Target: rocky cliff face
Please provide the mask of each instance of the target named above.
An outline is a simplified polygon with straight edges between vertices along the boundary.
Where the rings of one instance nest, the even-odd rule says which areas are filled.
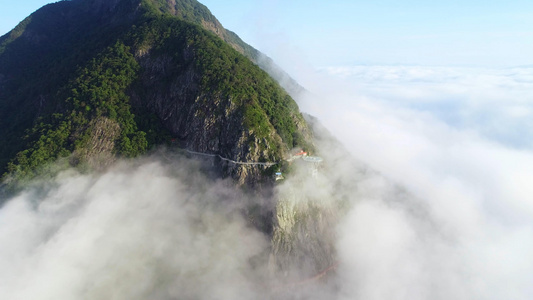
[[[325,177],[314,177],[309,174],[309,168],[302,162],[296,173],[283,184],[277,187],[277,199],[275,211],[273,236],[272,241],[273,249],[272,265],[279,270],[283,270],[284,275],[290,280],[297,278],[310,278],[336,265],[336,252],[334,247],[336,234],[336,225],[342,214],[340,202],[328,185],[332,183]]]
[[[3,170],[6,161],[11,160],[10,169],[30,172],[35,166],[54,160],[59,155],[76,152],[76,161],[88,160],[102,165],[101,158],[119,155],[134,156],[142,153],[147,139],[155,143],[167,143],[160,131],[166,131],[181,149],[228,158],[214,161],[223,176],[231,176],[240,184],[255,184],[270,177],[279,166],[240,164],[254,162],[281,162],[291,148],[310,146],[310,132],[295,103],[277,83],[250,60],[259,53],[223,27],[207,8],[194,0],[155,1],[151,0],[75,0],[49,5],[34,14],[9,34],[0,39],[0,84],[5,85],[0,105],[1,129],[9,139],[20,139],[24,131],[42,132],[27,137],[24,142],[6,144],[0,148]],[[107,142],[95,146],[94,126],[101,128],[99,136]],[[155,125],[146,126],[148,116],[155,116]],[[50,141],[52,146],[39,143],[38,139]],[[64,123],[60,132],[52,128]],[[119,126],[96,126],[113,123]],[[24,56],[23,52],[37,54]]]
[[[74,164],[79,164],[81,161],[89,165],[89,166],[98,170],[104,169],[116,161],[116,157],[113,155],[113,151],[116,147],[116,142],[120,134],[120,123],[105,117],[98,117],[90,122],[88,125],[90,134],[85,145],[74,152],[70,160],[74,160]]]
[[[202,91],[200,86],[201,76],[195,69],[191,62],[193,58],[192,49],[184,49],[182,56],[188,67],[180,71],[176,70],[177,63],[170,56],[166,55],[155,57],[147,53],[139,56],[140,65],[144,71],[141,76],[142,95],[132,93],[133,105],[145,108],[157,115],[166,129],[170,132],[175,142],[180,148],[206,154],[214,154],[240,162],[258,162],[267,158],[266,149],[263,154],[258,151],[260,147],[251,130],[246,129],[243,123],[243,109],[229,97],[218,94],[210,94]],[[224,173],[233,177],[241,184],[247,183],[252,184],[260,180],[262,167],[241,165],[218,161],[220,167],[224,169]],[[274,138],[278,144],[282,142],[279,136],[275,134]],[[176,76],[170,75],[177,72]]]
[[[120,157],[133,157],[144,153],[152,147],[173,142],[174,147],[205,155],[202,159],[209,160],[220,176],[233,178],[239,186],[256,187],[265,182],[271,184],[274,172],[283,167],[291,149],[312,147],[311,131],[294,101],[276,81],[256,65],[262,62],[266,69],[289,82],[283,73],[233,33],[225,30],[204,6],[193,0],[71,0],[49,5],[34,14],[9,34],[0,38],[0,134],[5,140],[0,146],[0,172],[7,170],[19,177],[39,175],[37,171],[63,156],[71,165],[99,169],[104,168]],[[311,188],[307,194],[296,192],[308,189],[302,185],[317,183],[303,178],[294,185],[281,185],[277,195],[266,200],[274,202],[257,209],[258,204],[252,203],[247,215],[253,224],[272,236],[272,264],[277,273],[298,277],[312,276],[334,263],[333,232],[338,207],[327,201],[326,196]],[[275,165],[250,165],[261,163],[280,163]],[[285,274],[296,269],[298,274]]]

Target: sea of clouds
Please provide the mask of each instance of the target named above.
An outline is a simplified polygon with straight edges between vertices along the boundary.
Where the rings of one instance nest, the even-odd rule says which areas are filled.
[[[340,227],[339,250],[344,264],[341,269],[342,289],[348,299],[530,299],[533,293],[533,184],[533,68],[496,69],[402,66],[353,66],[327,68],[318,73],[298,74],[313,95],[300,100],[302,109],[317,117],[347,148],[350,153],[393,182],[398,183],[417,199],[413,202],[403,201],[406,205],[398,205],[386,198],[360,199]]]
[[[267,238],[248,224],[238,212],[242,205],[242,195],[225,181],[209,180],[198,171],[199,166],[194,161],[174,159],[151,158],[120,163],[103,174],[81,174],[74,170],[65,171],[44,184],[40,183],[27,189],[7,203],[0,212],[0,299],[227,299],[256,299],[260,279],[250,266],[249,260],[261,253],[268,243]]]
[[[326,200],[340,198],[348,201],[335,229],[338,264],[332,288],[323,293],[316,292],[304,294],[303,299],[530,299],[533,294],[533,157],[531,115],[533,111],[533,68],[494,69],[440,68],[395,66],[356,66],[324,69],[319,72],[307,72],[298,78],[311,93],[297,100],[303,110],[315,116],[343,146],[322,139],[318,146],[330,172],[292,188]],[[253,198],[232,187],[231,182],[209,178],[202,174],[198,162],[178,156],[160,155],[123,162],[102,173],[82,174],[74,170],[62,172],[46,183],[34,183],[0,208],[0,299],[240,299],[279,298],[272,290],[268,260],[270,237],[251,226],[242,213],[250,202],[264,203],[265,199]],[[327,185],[342,181],[341,185]]]

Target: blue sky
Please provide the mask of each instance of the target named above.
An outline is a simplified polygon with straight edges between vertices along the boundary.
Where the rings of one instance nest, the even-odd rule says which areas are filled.
[[[287,1],[269,0],[203,0],[202,3],[209,7],[225,27],[236,32],[245,40],[285,65],[284,60],[291,61],[296,57],[315,67],[354,64],[374,64],[460,66],[516,66],[533,64],[533,1],[516,0],[460,1],[385,0],[371,1],[349,0],[322,1],[298,0]],[[0,34],[7,32],[26,16],[50,0],[7,1],[0,0]]]

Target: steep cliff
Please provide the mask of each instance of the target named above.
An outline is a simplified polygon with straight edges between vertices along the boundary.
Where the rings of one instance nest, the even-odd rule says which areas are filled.
[[[267,58],[222,26],[206,7],[194,0],[73,0],[47,5],[19,24],[14,30],[0,38],[0,137],[0,172],[8,171],[6,177],[17,182],[51,172],[50,164],[59,160],[65,167],[74,166],[84,170],[106,168],[119,158],[139,156],[163,144],[204,156],[219,176],[232,178],[239,186],[256,187],[265,182],[268,187],[273,180],[273,173],[286,164],[292,148],[313,148],[311,131],[292,98],[266,70],[284,81],[292,93],[301,89]],[[334,230],[341,206],[328,180],[313,180],[298,171],[307,167],[293,162],[294,177],[275,189],[262,189],[269,197],[254,197],[245,205],[244,212],[250,223],[272,237],[270,265],[281,281],[294,282],[311,277],[335,265]],[[269,203],[256,203],[257,198]]]
[[[88,163],[100,166],[118,156],[132,157],[143,153],[152,147],[174,140],[179,147],[196,152],[221,156],[236,162],[281,162],[292,147],[306,147],[310,145],[310,132],[295,103],[277,82],[250,60],[258,57],[258,52],[223,27],[207,8],[194,0],[111,0],[77,0],[60,2],[43,7],[25,20],[11,32],[0,38],[0,133],[6,140],[0,147],[0,170],[7,170],[18,176],[31,176],[39,167],[60,157],[74,155],[71,164]],[[223,176],[231,176],[241,184],[253,184],[266,179],[277,167],[242,165],[220,160],[215,162]]]

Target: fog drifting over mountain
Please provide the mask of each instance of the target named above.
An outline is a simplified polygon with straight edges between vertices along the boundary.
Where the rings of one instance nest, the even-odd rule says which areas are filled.
[[[332,294],[313,293],[305,297],[323,299],[530,299],[533,294],[533,203],[533,148],[532,143],[533,69],[497,70],[405,67],[349,67],[323,70],[320,74],[307,73],[302,81],[315,95],[298,100],[302,110],[314,115],[347,149],[359,163],[353,164],[334,144],[318,144],[333,173],[321,175],[296,188],[302,194],[318,195],[327,202],[332,195],[343,195],[350,204],[339,220],[336,243],[339,264]],[[268,262],[256,261],[268,248],[269,238],[249,225],[241,213],[248,200],[262,203],[263,199],[249,199],[225,181],[209,179],[200,174],[197,162],[169,155],[156,156],[121,163],[102,174],[83,174],[70,170],[47,182],[38,182],[0,208],[0,299],[257,299],[273,291],[268,278]],[[351,183],[339,189],[329,184],[339,177]],[[300,293],[298,289],[275,283],[288,293]],[[279,189],[294,184],[289,178]]]
[[[254,297],[252,285],[256,273],[249,267],[248,260],[263,251],[269,241],[256,230],[250,229],[238,211],[242,206],[242,195],[224,181],[211,181],[201,175],[196,162],[175,159],[167,160],[160,157],[119,164],[104,174],[94,175],[82,175],[74,171],[63,172],[55,179],[28,189],[5,205],[0,212],[0,241],[2,245],[0,252],[0,298],[5,299],[247,299]]]
[[[340,229],[339,247],[344,264],[341,272],[346,298],[367,299],[529,299],[533,294],[533,204],[531,200],[533,173],[533,68],[490,69],[366,66],[325,69],[321,74],[312,76],[301,75],[305,86],[312,86],[316,96],[300,101],[301,109],[317,116],[353,155],[394,182],[399,183],[418,199],[415,203],[394,204],[384,199],[359,199]],[[421,218],[414,218],[418,205],[428,213]]]

